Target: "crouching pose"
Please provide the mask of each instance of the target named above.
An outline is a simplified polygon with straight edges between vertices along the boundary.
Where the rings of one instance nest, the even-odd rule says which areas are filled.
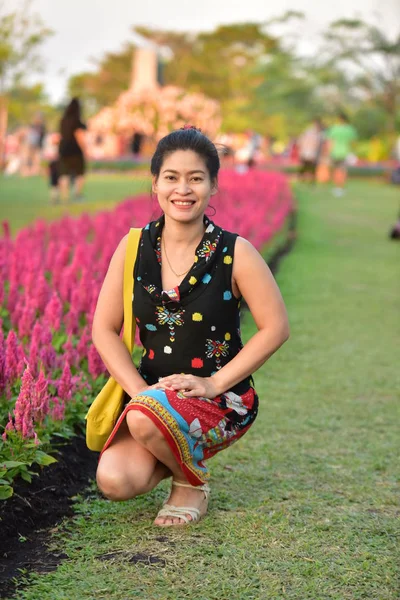
[[[249,242],[233,233],[224,230],[204,215],[211,196],[217,192],[219,161],[216,146],[195,127],[186,127],[161,138],[151,162],[152,185],[163,215],[143,228],[134,271],[134,295],[133,310],[143,346],[143,354],[137,370],[119,335],[123,319],[123,275],[127,236],[121,241],[112,259],[100,293],[93,323],[93,340],[110,373],[123,387],[130,399],[113,430],[101,454],[97,474],[98,487],[110,500],[126,500],[150,491],[165,478],[172,478],[170,496],[153,522],[159,526],[177,526],[197,521],[206,513],[209,493],[207,460],[238,440],[254,423],[258,408],[258,399],[251,375],[288,339],[288,322],[284,304],[276,284],[264,260]],[[239,310],[243,296],[259,330],[243,347],[240,335]]]

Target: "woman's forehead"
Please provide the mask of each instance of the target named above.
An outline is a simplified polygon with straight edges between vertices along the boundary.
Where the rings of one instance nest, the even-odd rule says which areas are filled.
[[[200,171],[206,171],[206,166],[203,158],[195,152],[191,150],[178,150],[165,157],[162,167],[162,171],[171,170],[178,172],[183,172],[199,170]]]

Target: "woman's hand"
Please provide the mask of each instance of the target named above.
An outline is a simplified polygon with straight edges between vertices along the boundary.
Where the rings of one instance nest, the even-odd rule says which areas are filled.
[[[181,391],[184,396],[191,397],[201,396],[207,398],[212,399],[219,395],[216,387],[211,377],[199,377],[189,374],[175,374],[160,379],[160,381],[152,387],[157,389],[167,389],[175,391]]]

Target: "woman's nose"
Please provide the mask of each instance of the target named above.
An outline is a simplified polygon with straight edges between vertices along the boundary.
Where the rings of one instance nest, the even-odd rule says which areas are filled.
[[[179,181],[177,190],[181,195],[185,195],[191,191],[190,187],[187,181],[186,180],[182,180],[180,181]]]

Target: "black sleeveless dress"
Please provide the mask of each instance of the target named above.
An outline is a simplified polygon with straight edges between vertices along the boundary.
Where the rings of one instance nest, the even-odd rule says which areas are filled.
[[[178,373],[188,373],[207,378],[225,366],[242,348],[240,329],[240,300],[234,296],[231,283],[235,244],[237,235],[223,230],[205,217],[205,234],[196,250],[193,266],[179,286],[171,290],[162,290],[161,275],[161,235],[164,224],[164,216],[157,221],[151,222],[143,229],[134,274],[135,283],[133,308],[143,348],[143,354],[138,369],[142,377],[151,385],[157,383],[159,378]],[[164,435],[189,482],[194,485],[201,485],[209,476],[204,461],[240,438],[257,418],[258,398],[253,386],[252,378],[247,378],[216,398],[186,397],[179,392],[156,390],[145,391],[132,398],[123,412],[103,450],[109,446],[128,410],[140,410],[152,420]]]

